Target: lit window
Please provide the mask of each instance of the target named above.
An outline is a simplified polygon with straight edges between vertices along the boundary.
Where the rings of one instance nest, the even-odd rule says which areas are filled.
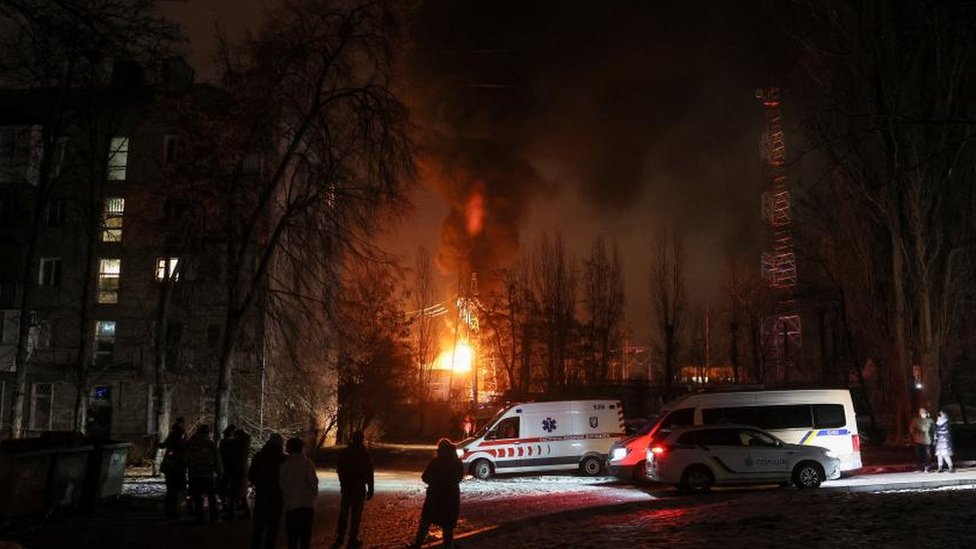
[[[50,430],[51,426],[53,399],[53,383],[34,383],[31,388],[30,427],[31,430]]]
[[[94,349],[94,361],[96,365],[103,366],[110,364],[112,361],[114,349],[116,333],[116,321],[97,321],[95,326]]]
[[[123,198],[106,198],[104,203],[102,219],[103,225],[102,233],[101,242],[120,242],[122,237],[122,230],[125,202]]]
[[[111,139],[108,161],[108,168],[107,175],[109,180],[117,181],[126,179],[127,160],[129,141],[127,137],[115,137]]]
[[[38,282],[41,286],[57,287],[60,283],[61,273],[61,267],[60,258],[41,258],[40,262]]]
[[[121,264],[121,259],[100,259],[97,284],[97,303],[110,304],[118,302],[118,298]]]
[[[157,258],[156,273],[156,280],[159,281],[170,279],[174,281],[179,280],[179,274],[177,271],[179,260],[178,258]]]

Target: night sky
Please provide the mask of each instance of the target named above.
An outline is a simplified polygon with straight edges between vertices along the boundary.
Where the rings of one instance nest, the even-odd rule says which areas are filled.
[[[765,2],[756,0],[692,2],[680,1],[557,1],[546,2],[433,0],[421,3],[411,24],[411,46],[404,62],[402,92],[422,133],[421,187],[415,195],[416,213],[380,242],[410,265],[418,245],[437,253],[447,287],[455,284],[454,266],[458,248],[472,251],[474,266],[490,285],[490,272],[505,265],[542,232],[561,232],[570,250],[584,255],[596,234],[602,234],[620,243],[627,275],[628,318],[640,341],[650,335],[648,279],[652,234],[669,225],[685,235],[689,261],[688,291],[698,302],[719,305],[723,266],[728,257],[743,257],[757,264],[761,244],[759,139],[763,124],[761,107],[754,97],[756,87],[772,83],[786,85],[791,73],[787,44]],[[233,38],[260,21],[263,3],[252,0],[196,0],[186,3],[166,3],[162,9],[187,27],[193,61],[204,80],[212,73],[209,63],[216,24]],[[485,195],[485,232],[473,242],[454,237],[462,232],[462,211],[475,188]]]

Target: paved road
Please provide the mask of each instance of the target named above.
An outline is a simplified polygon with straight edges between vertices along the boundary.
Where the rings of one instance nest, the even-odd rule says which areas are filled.
[[[655,536],[680,546],[695,547],[706,541],[732,539],[757,529],[772,532],[783,539],[797,541],[799,532],[811,532],[840,543],[840,536],[828,533],[832,527],[861,536],[890,527],[895,531],[917,515],[934,522],[950,541],[956,530],[939,522],[942,517],[960,518],[950,510],[954,504],[972,515],[973,489],[931,492],[937,486],[959,483],[976,485],[976,469],[952,474],[903,473],[852,478],[826,483],[823,490],[804,492],[788,489],[717,490],[715,494],[696,498],[681,496],[660,487],[637,488],[606,478],[589,479],[570,475],[529,476],[502,478],[485,482],[468,479],[462,485],[462,520],[458,531],[472,535],[464,541],[463,547],[606,547],[607,540],[617,540],[629,546],[656,546]],[[158,501],[146,499],[121,509],[107,509],[92,516],[62,518],[18,530],[11,538],[31,548],[135,547],[139,549],[214,547],[246,547],[250,528],[243,519],[199,527],[190,521],[162,521]],[[412,537],[425,491],[416,472],[383,471],[377,475],[377,495],[366,507],[363,536],[369,547],[400,547]],[[331,544],[339,498],[335,473],[320,472],[320,494],[316,515],[314,547],[327,547]],[[849,490],[928,488],[921,495],[853,493]],[[865,527],[853,530],[848,508],[866,517]],[[917,510],[912,502],[917,500],[928,502]],[[879,534],[870,539],[890,540]],[[968,526],[976,516],[962,521]]]

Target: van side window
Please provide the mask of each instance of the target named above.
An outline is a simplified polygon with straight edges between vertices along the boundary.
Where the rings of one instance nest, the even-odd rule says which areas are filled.
[[[778,405],[774,406],[758,406],[702,409],[703,424],[737,424],[750,425],[766,429],[790,429],[811,428],[813,424],[810,405]]]
[[[487,438],[494,439],[504,439],[519,438],[519,417],[512,417],[501,421],[491,432]]]
[[[819,428],[839,428],[846,425],[846,419],[843,405],[837,404],[819,404],[813,405],[814,421],[814,427]]]
[[[738,431],[734,429],[709,429],[698,432],[697,442],[702,445],[709,446],[742,446],[743,444]]]
[[[669,430],[675,427],[682,426],[692,426],[694,423],[694,408],[684,408],[673,412],[663,419],[660,426],[659,430]]]
[[[759,426],[766,429],[782,429],[801,428],[808,429],[812,427],[813,423],[810,405],[786,405],[784,406],[778,406],[760,407],[762,411],[763,424]]]
[[[702,420],[704,425],[727,424],[731,424],[754,425],[762,427],[760,415],[757,408],[753,407],[734,407],[730,408],[714,408],[702,410]]]

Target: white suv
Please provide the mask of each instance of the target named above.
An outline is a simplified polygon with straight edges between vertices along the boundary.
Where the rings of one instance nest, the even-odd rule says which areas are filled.
[[[825,479],[834,479],[840,477],[840,460],[824,448],[784,443],[772,435],[755,427],[734,425],[705,426],[677,428],[661,439],[652,441],[645,454],[648,479],[681,486],[696,491],[707,491],[712,485],[735,484],[793,483],[800,488],[817,488]]]

